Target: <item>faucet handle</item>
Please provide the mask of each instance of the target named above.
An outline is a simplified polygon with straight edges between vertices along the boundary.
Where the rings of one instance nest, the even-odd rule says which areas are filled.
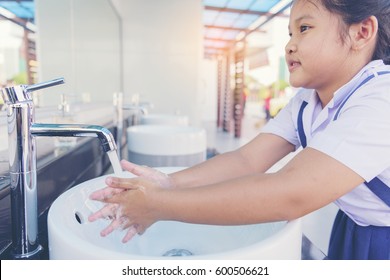
[[[24,101],[31,101],[32,99],[30,93],[34,91],[53,86],[59,85],[64,83],[64,78],[60,78],[32,85],[19,85],[6,88],[2,89],[1,92],[3,98],[6,104],[15,104]]]
[[[62,84],[66,83],[65,82],[64,78],[58,78],[49,81],[43,82],[33,85],[26,86],[25,88],[27,92],[31,92],[45,88],[54,86]]]

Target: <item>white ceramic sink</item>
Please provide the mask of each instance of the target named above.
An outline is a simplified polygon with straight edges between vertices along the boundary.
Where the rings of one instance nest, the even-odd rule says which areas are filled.
[[[48,216],[48,230],[50,259],[158,259],[177,258],[176,254],[185,259],[301,259],[301,242],[302,234],[300,220],[241,226],[221,226],[199,225],[176,222],[159,222],[154,224],[141,236],[135,236],[132,240],[125,244],[121,242],[125,232],[117,231],[104,238],[100,236],[100,232],[110,221],[102,220],[92,223],[88,222],[88,217],[91,212],[100,208],[101,204],[88,199],[89,194],[94,190],[104,187],[104,176],[83,183],[62,194],[51,206]],[[166,167],[159,170],[169,173],[178,170],[179,168]]]
[[[145,165],[153,167],[171,166],[191,166],[205,160],[207,155],[207,141],[206,130],[200,127],[173,125],[153,125],[140,125],[132,126],[127,128],[127,139],[128,157],[130,161],[141,165]]]
[[[185,126],[189,124],[189,120],[188,116],[183,115],[165,114],[147,114],[141,116],[140,121],[141,124],[162,125],[183,125]]]

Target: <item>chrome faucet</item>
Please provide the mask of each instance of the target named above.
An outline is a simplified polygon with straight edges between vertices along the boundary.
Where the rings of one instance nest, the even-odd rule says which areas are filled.
[[[65,94],[63,92],[60,96],[60,102],[58,106],[59,111],[60,110],[62,117],[68,116],[70,113],[70,104],[68,100],[68,96],[69,97],[74,95]]]
[[[83,137],[97,137],[101,142],[102,147],[105,152],[117,150],[114,138],[108,129],[100,126],[90,125],[68,124],[45,124],[35,123],[34,108],[31,92],[45,88],[62,84],[64,83],[64,78],[59,78],[54,80],[33,85],[20,85],[2,89],[1,93],[7,106],[7,111],[9,146],[9,161],[11,184],[11,209],[12,231],[12,255],[14,259],[38,259],[43,247],[39,244],[38,237],[37,182],[36,161],[36,148],[35,137],[40,136]]]
[[[124,111],[126,110],[131,112],[132,120],[131,125],[135,125],[138,124],[138,114],[147,115],[148,113],[148,108],[153,106],[149,103],[140,103],[137,96],[132,104],[126,105],[123,104],[123,93],[114,93],[113,97],[114,113],[114,124],[117,129],[116,135],[118,156],[122,155],[121,154],[121,142],[123,133],[123,129]]]

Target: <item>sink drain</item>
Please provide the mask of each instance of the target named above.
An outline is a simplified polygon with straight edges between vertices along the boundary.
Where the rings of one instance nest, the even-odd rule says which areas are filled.
[[[163,254],[163,256],[168,257],[180,257],[189,256],[193,255],[193,253],[185,249],[172,249]]]
[[[76,220],[79,224],[83,224],[84,222],[83,215],[82,217],[81,213],[77,212],[76,211],[74,215]]]

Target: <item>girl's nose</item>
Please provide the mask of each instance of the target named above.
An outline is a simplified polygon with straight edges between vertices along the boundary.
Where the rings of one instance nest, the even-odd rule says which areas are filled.
[[[287,54],[291,54],[295,52],[296,52],[297,48],[295,42],[294,44],[290,38],[290,41],[286,44],[285,49],[285,53]]]

